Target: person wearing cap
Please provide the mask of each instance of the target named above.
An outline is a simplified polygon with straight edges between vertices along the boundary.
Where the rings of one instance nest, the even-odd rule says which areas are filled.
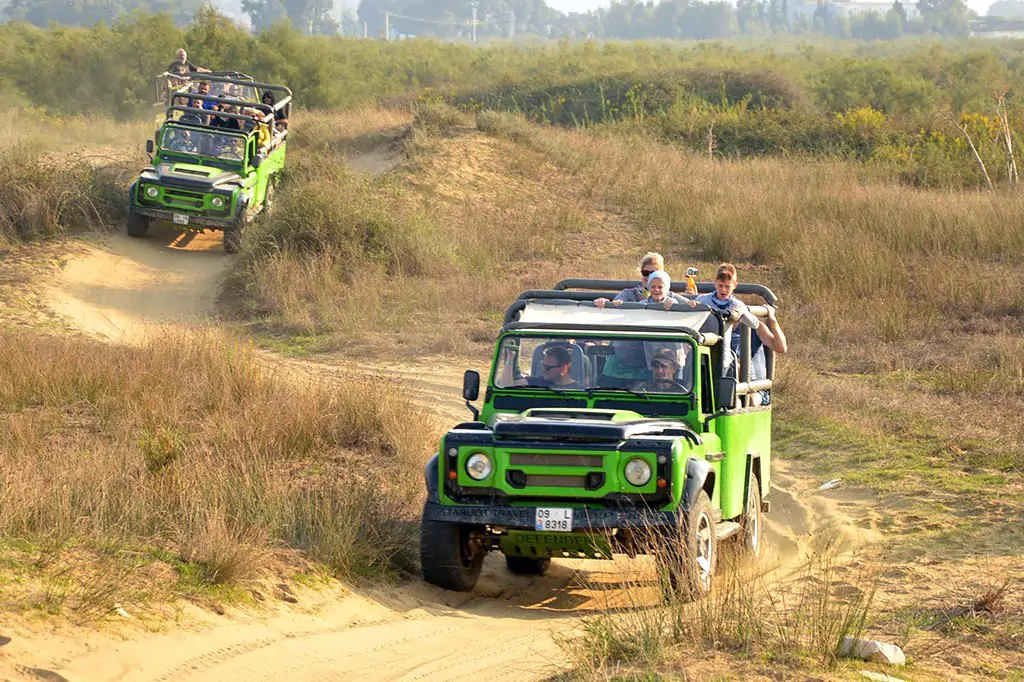
[[[666,310],[670,310],[675,303],[682,303],[688,301],[683,296],[670,290],[671,284],[671,278],[667,272],[663,270],[657,270],[649,275],[648,282],[648,286],[649,294],[647,300],[650,303],[660,303]]]
[[[639,382],[632,387],[633,390],[672,393],[688,392],[689,388],[678,380],[678,374],[680,367],[679,359],[676,351],[670,348],[665,347],[656,351],[651,358],[651,377],[648,381]]]
[[[649,297],[648,280],[653,272],[665,269],[663,256],[656,252],[648,252],[642,259],[640,267],[641,280],[638,286],[628,288],[621,291],[610,301],[606,298],[598,298],[594,302],[598,308],[602,308],[610,302],[617,306],[624,302],[643,302]]]
[[[625,387],[636,380],[645,380],[650,376],[646,361],[643,342],[635,341],[613,341],[614,354],[608,358],[603,369],[601,383],[610,387]],[[647,277],[646,286],[647,294],[645,298],[637,302],[660,304],[668,311],[676,303],[686,301],[684,297],[670,290],[671,278],[666,271],[659,269],[650,272]],[[630,302],[617,298],[611,303],[618,307],[624,302]],[[600,309],[604,306],[594,302]]]

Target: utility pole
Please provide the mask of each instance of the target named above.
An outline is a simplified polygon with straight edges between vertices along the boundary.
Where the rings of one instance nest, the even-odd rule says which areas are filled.
[[[363,30],[363,37],[364,39],[368,37],[368,22],[364,21]]]
[[[472,8],[472,42],[475,43],[477,42],[477,5],[474,1]]]
[[[384,27],[385,31],[385,40],[390,42],[390,13],[385,11],[385,23]]]
[[[508,30],[509,34],[509,38],[515,38],[516,23],[516,19],[514,9],[510,8],[509,13],[509,25]]]

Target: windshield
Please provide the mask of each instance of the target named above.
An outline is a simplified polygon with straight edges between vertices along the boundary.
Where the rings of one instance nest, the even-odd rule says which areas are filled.
[[[228,161],[242,161],[245,154],[245,142],[246,138],[240,135],[235,135],[210,131],[210,132],[169,126],[164,129],[161,140],[161,148],[170,152],[208,156]]]
[[[543,387],[558,390],[611,389],[650,393],[677,394],[689,393],[693,386],[693,346],[689,341],[653,339],[625,339],[613,337],[580,337],[506,336],[500,345],[493,380],[497,388]]]

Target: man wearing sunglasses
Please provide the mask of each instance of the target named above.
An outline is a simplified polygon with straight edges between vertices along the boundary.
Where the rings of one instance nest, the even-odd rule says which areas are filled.
[[[568,349],[561,346],[552,346],[544,350],[541,364],[542,376],[529,378],[528,385],[548,387],[562,389],[579,389],[583,387],[571,378],[572,358]]]

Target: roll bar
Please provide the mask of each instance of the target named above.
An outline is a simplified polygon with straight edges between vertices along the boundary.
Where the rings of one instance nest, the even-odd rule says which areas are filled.
[[[267,119],[261,119],[249,115],[230,113],[232,112],[213,112],[209,110],[189,106],[179,105],[174,105],[168,108],[168,117],[174,111],[197,114],[201,116],[208,116],[212,115],[223,118],[228,118],[257,123],[267,123]],[[209,129],[218,130],[217,126],[201,125],[197,127]],[[169,122],[178,123],[177,119]],[[227,130],[224,132],[231,132],[231,130]],[[194,128],[196,124],[191,124]],[[247,131],[237,131],[241,133]],[[183,125],[191,125],[187,123]]]
[[[502,332],[530,328],[565,329],[579,328],[574,325],[551,324],[537,325],[524,324],[517,321],[518,314],[525,308],[529,300],[540,300],[555,304],[588,303],[602,297],[609,291],[619,291],[636,286],[636,282],[629,280],[606,280],[572,278],[559,281],[552,290],[530,290],[520,293],[517,298],[505,311]],[[767,346],[763,346],[766,379],[751,380],[751,328],[741,325],[737,329],[735,323],[707,305],[699,305],[690,310],[709,311],[720,319],[722,332],[721,339],[738,332],[740,340],[740,351],[736,359],[737,395],[743,408],[749,406],[751,393],[772,388],[775,371],[775,353]],[[768,305],[775,305],[779,299],[768,287],[758,284],[737,284],[736,293],[760,296]],[[718,358],[719,376],[725,376],[727,368],[727,349],[723,348]],[[751,313],[760,319],[767,316],[767,309],[761,305],[747,306]],[[714,284],[709,282],[697,282],[698,293],[714,292]],[[666,331],[662,328],[624,327],[620,331]],[[622,308],[649,308],[647,303],[623,302]],[[685,292],[686,282],[672,282],[671,291]],[[703,343],[703,335],[697,330],[677,328],[692,335]],[[570,291],[570,289],[588,289],[585,291]]]
[[[608,280],[577,278],[569,278],[558,282],[552,289],[562,291],[570,289],[585,289],[604,292],[613,291],[619,291],[637,286],[638,282],[634,280]],[[736,293],[760,296],[768,305],[776,305],[778,298],[769,288],[761,284],[747,283],[739,283],[736,288]],[[698,293],[709,293],[715,291],[714,282],[696,282]],[[685,281],[674,280],[671,285],[670,290],[679,293],[685,292],[686,286]]]

